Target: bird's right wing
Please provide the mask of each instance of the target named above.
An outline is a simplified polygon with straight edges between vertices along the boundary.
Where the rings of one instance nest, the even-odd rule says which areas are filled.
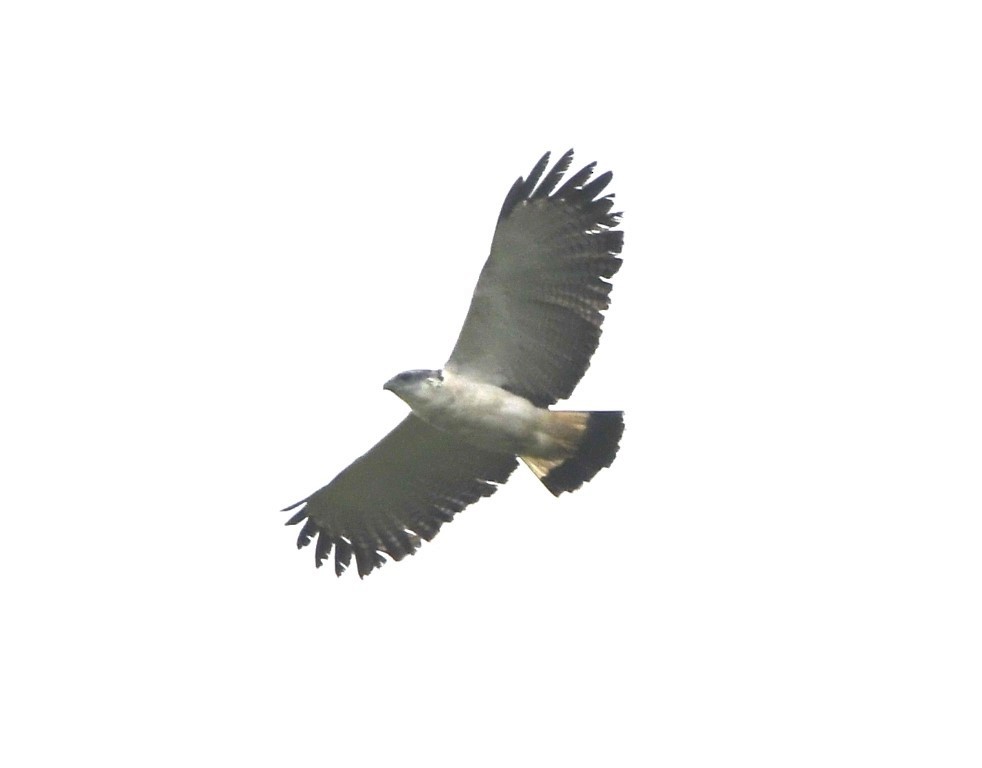
[[[298,538],[298,548],[305,546],[316,536],[315,559],[318,568],[334,548],[336,575],[345,571],[354,553],[359,575],[363,577],[386,562],[381,552],[396,560],[415,552],[422,539],[430,540],[455,514],[482,497],[491,495],[509,476],[518,463],[514,456],[480,450],[430,425],[411,414],[382,440],[338,475],[331,483],[283,511],[301,507],[286,524],[291,525],[306,520]]]

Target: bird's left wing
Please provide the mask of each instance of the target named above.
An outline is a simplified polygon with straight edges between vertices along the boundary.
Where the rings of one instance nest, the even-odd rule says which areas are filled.
[[[430,540],[455,514],[482,497],[491,495],[509,476],[518,463],[514,456],[480,450],[430,425],[411,414],[382,440],[338,475],[331,483],[283,511],[300,508],[286,524],[293,525],[305,520],[298,539],[298,549],[307,546],[316,535],[315,556],[318,568],[334,548],[336,575],[345,571],[354,553],[359,576],[363,577],[386,562],[383,553],[397,560],[415,552],[422,539]]]
[[[543,407],[569,396],[586,371],[599,339],[611,288],[610,278],[620,269],[623,232],[616,229],[620,214],[612,213],[613,195],[603,193],[612,177],[610,171],[590,180],[595,167],[592,163],[563,180],[574,156],[571,149],[547,172],[548,152],[526,177],[517,180],[506,197],[497,224],[490,253],[478,281],[464,324],[445,369],[469,378],[503,387]]]

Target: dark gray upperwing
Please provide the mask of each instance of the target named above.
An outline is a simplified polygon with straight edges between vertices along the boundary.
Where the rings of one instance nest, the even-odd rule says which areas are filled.
[[[582,377],[599,342],[604,309],[608,308],[611,285],[608,281],[620,268],[623,231],[615,231],[620,214],[611,212],[613,194],[599,197],[613,176],[609,171],[590,181],[595,164],[589,164],[559,185],[574,156],[570,149],[540,181],[549,161],[547,152],[525,179],[519,177],[508,194],[500,213],[489,256],[478,281],[464,325],[446,367],[449,371],[506,388],[542,407],[568,397]]]
[[[517,464],[516,458],[510,455],[483,451],[429,425],[411,414],[382,440],[338,475],[332,482],[305,499],[282,511],[289,511],[303,505],[286,524],[291,525],[306,520],[298,538],[298,548],[306,547],[316,535],[315,560],[317,567],[335,551],[335,571],[339,576],[348,566],[354,553],[359,576],[363,577],[386,562],[381,552],[397,560],[415,552],[422,539],[430,540],[455,514],[482,497],[491,495],[509,476]]]

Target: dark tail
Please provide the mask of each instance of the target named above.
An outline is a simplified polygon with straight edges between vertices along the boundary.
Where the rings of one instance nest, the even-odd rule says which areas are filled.
[[[558,411],[556,416],[570,423],[585,424],[585,428],[581,426],[581,436],[572,454],[567,458],[556,460],[544,460],[531,457],[521,457],[554,496],[558,496],[562,493],[573,491],[591,479],[602,469],[611,465],[616,455],[624,428],[623,411],[570,412]]]

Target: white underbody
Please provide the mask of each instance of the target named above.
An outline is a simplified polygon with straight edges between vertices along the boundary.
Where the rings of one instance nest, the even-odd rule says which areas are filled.
[[[537,407],[528,400],[494,385],[474,381],[444,371],[442,380],[430,380],[396,394],[409,404],[415,414],[437,428],[457,435],[480,448],[517,455],[545,458],[559,458],[569,455],[579,429],[572,429],[565,419],[559,418],[563,413]]]

